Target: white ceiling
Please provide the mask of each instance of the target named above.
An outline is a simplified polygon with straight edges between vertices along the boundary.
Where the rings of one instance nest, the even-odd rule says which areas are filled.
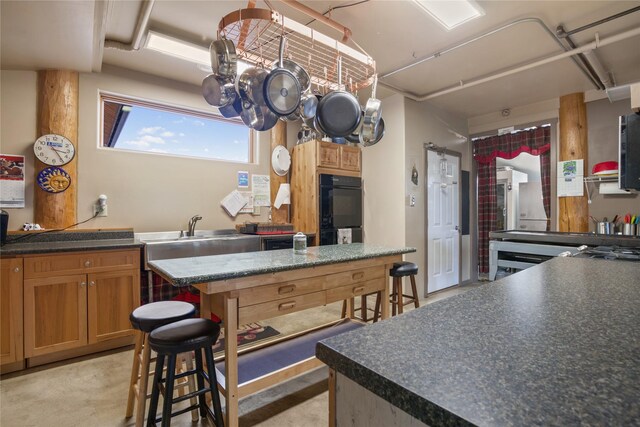
[[[142,4],[140,0],[76,1],[2,1],[0,5],[1,23],[1,64],[3,69],[67,68],[87,72],[100,69],[101,64],[109,64],[199,85],[206,73],[193,64],[143,49],[131,52],[113,49],[101,49],[104,39],[130,43]],[[552,32],[561,23],[568,31],[639,5],[639,1],[477,1],[487,13],[482,17],[448,32],[410,1],[372,0],[355,6],[332,10],[331,17],[352,30],[354,40],[374,58],[381,75],[469,39],[517,19],[532,17],[540,18]],[[562,52],[557,43],[536,23],[522,23],[380,81],[419,97],[433,92]],[[570,93],[596,89],[571,59],[564,59],[547,65],[431,99],[436,106],[464,117],[471,117],[506,108],[521,106]],[[216,35],[217,24],[223,15],[246,5],[246,1],[213,1],[157,0],[151,13],[149,28],[206,46]],[[596,52],[605,69],[613,74],[618,85],[640,81],[640,36],[600,48]],[[594,40],[596,31],[602,39],[629,29],[640,27],[640,11],[574,35],[574,40],[579,46]],[[350,5],[354,1],[302,1],[316,11],[325,12],[331,7]],[[309,18],[278,1],[271,1],[275,9],[298,22],[307,23]],[[337,38],[340,34],[316,21],[309,26]],[[380,90],[380,97],[390,94],[390,90]],[[258,8],[266,5],[258,1]]]

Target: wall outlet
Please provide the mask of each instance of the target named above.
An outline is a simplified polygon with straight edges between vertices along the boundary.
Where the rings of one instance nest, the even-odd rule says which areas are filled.
[[[108,215],[108,206],[106,205],[103,206],[102,211],[100,205],[95,205],[94,208],[94,215],[96,215],[98,217],[107,217]]]

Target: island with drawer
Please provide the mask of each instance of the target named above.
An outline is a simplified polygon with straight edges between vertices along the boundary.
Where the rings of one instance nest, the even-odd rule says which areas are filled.
[[[29,236],[4,245],[1,250],[1,310],[2,344],[0,348],[2,374],[55,361],[129,345],[134,342],[135,332],[129,321],[129,315],[140,303],[140,264],[141,244],[133,239],[133,231],[113,231],[45,233],[40,236]]]
[[[507,277],[387,320],[319,342],[315,355],[330,367],[330,425],[368,426],[483,425],[638,425],[640,416],[640,263],[582,258],[558,257]]]
[[[289,249],[271,251],[150,261],[149,268],[176,286],[194,286],[201,291],[201,315],[207,319],[212,313],[223,319],[225,337],[235,336],[239,325],[312,308],[343,300],[347,300],[347,313],[352,313],[352,299],[357,296],[378,292],[389,293],[388,271],[394,263],[401,261],[403,254],[413,252],[415,248],[391,248],[359,243],[352,244],[310,247],[305,254],[297,254]],[[259,350],[238,355],[237,340],[225,339],[224,364],[219,364],[218,386],[226,398],[225,426],[238,426],[238,399],[322,365],[314,356],[316,341],[350,330],[361,328],[356,322],[343,322],[327,328],[316,330]],[[389,317],[389,304],[382,304],[382,319]]]

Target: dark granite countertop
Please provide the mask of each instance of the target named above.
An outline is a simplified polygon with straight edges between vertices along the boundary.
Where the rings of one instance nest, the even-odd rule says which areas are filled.
[[[511,230],[490,231],[490,239],[495,240],[503,240],[523,242],[542,243],[546,243],[560,245],[568,245],[609,246],[614,245],[624,247],[640,247],[640,236],[606,235],[600,235],[592,233],[555,232],[533,231]]]
[[[155,272],[160,274],[178,286],[183,286],[268,273],[298,269],[330,264],[415,252],[415,248],[392,248],[359,243],[344,245],[333,245],[313,247],[309,247],[306,254],[295,254],[292,249],[207,256],[186,258],[149,261],[149,267]]]
[[[430,425],[639,425],[640,418],[640,263],[559,257],[500,280],[378,323],[322,341],[317,345],[317,356],[331,367],[418,419]]]
[[[0,256],[11,256],[44,253],[122,249],[129,249],[142,248],[144,244],[134,239],[132,230],[122,230],[110,231],[98,230],[94,231],[54,232],[33,234],[23,238],[19,235],[10,235],[6,244],[0,248]]]

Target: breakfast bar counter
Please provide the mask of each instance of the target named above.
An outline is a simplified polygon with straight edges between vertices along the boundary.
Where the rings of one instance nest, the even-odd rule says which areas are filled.
[[[353,313],[352,301],[354,297],[377,292],[387,295],[389,291],[388,272],[395,262],[402,261],[402,254],[414,252],[415,248],[390,248],[366,244],[355,243],[346,245],[334,245],[308,248],[306,254],[296,254],[292,249],[150,261],[149,268],[176,286],[194,286],[201,291],[201,315],[207,319],[213,312],[224,321],[224,333],[227,338],[235,336],[240,325],[345,300],[347,304],[347,312],[351,317]],[[225,415],[225,426],[232,427],[238,425],[238,399],[322,365],[312,354],[290,366],[239,384],[237,340],[226,338],[224,372],[218,378],[219,388],[223,390],[226,402]],[[389,304],[382,304],[382,319],[388,318]],[[345,330],[337,327],[336,331]]]
[[[556,258],[500,280],[361,329],[318,342],[316,356],[329,366],[336,377],[330,384],[335,389],[331,422],[356,426],[367,425],[366,419],[375,419],[385,426],[402,425],[637,425],[640,420],[640,263],[580,258]]]

